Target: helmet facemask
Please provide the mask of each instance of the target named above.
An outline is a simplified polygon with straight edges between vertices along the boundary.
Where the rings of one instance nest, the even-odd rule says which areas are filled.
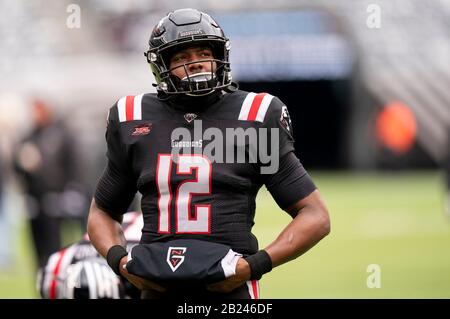
[[[223,70],[225,67],[223,61],[215,59],[205,59],[186,63],[172,68],[162,74],[163,78],[167,77],[175,89],[180,93],[195,96],[201,96],[209,94],[220,88],[220,83],[226,83],[225,77],[225,73]],[[209,71],[201,71],[190,75],[188,69],[190,65],[198,63],[209,63]],[[173,70],[182,69],[184,75],[180,78],[173,74]]]
[[[169,95],[178,94],[184,94],[194,96],[202,96],[227,87],[232,83],[230,64],[228,60],[230,44],[228,40],[207,41],[210,39],[199,39],[194,42],[191,38],[191,41],[185,41],[176,44],[172,44],[156,50],[150,50],[146,53],[148,64],[149,62],[157,84],[157,89]],[[170,56],[175,52],[179,51],[186,46],[195,47],[196,45],[210,47],[213,52],[213,58],[198,60],[190,62],[170,68]],[[189,65],[198,63],[210,63],[210,71],[193,74],[189,75],[188,69]],[[175,70],[180,68],[184,69],[184,76],[180,78],[171,73]]]

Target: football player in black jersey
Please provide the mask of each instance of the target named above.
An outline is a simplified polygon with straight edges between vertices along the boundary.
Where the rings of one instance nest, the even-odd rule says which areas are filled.
[[[92,243],[116,273],[122,275],[143,291],[142,298],[185,296],[232,298],[259,298],[258,280],[273,268],[294,259],[306,252],[330,232],[330,223],[327,209],[313,182],[294,153],[292,127],[286,106],[278,98],[266,93],[255,93],[238,90],[232,80],[229,59],[230,43],[219,26],[209,15],[193,9],[180,9],[168,14],[154,28],[149,41],[149,49],[145,54],[156,80],[157,93],[123,97],[116,102],[109,112],[106,136],[108,164],[99,180],[88,218],[88,232]],[[252,233],[256,205],[255,198],[261,186],[265,185],[279,206],[294,218],[268,247],[259,250],[257,239]],[[120,225],[121,218],[138,190],[142,195],[141,204],[144,222],[140,244],[127,253]]]

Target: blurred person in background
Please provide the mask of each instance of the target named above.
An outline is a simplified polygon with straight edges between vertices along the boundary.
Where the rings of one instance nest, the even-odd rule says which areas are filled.
[[[2,150],[0,147],[0,233],[4,235],[8,235],[7,229],[8,225],[6,219],[7,218],[5,209],[4,200],[5,200],[4,193],[4,187],[5,175],[4,162],[3,157]],[[8,239],[5,244],[2,236],[2,243],[0,243],[0,269],[8,266],[9,260],[10,250],[8,246]]]
[[[50,256],[45,266],[39,269],[37,280],[37,285],[41,298],[47,299],[140,299],[140,291],[124,278],[115,274],[106,262],[98,253],[92,245],[90,241],[89,237],[86,233],[82,239],[77,242],[63,248]],[[127,242],[127,249],[131,249],[135,245],[139,243],[143,224],[142,213],[135,211],[130,211],[124,215],[122,227],[124,236]]]
[[[15,197],[17,184],[15,182],[14,176],[11,165],[15,145],[29,128],[30,122],[25,113],[26,105],[22,96],[7,92],[0,93],[0,190],[0,232],[1,236],[0,247],[0,268],[8,269],[13,265],[15,256],[14,224],[15,220],[19,215],[15,213],[20,204]]]
[[[444,163],[444,169],[446,181],[446,188],[444,202],[445,207],[444,209],[449,219],[450,217],[450,128],[448,131],[448,147],[446,157]]]
[[[26,198],[27,217],[30,223],[31,235],[36,255],[38,267],[42,267],[50,255],[61,248],[62,240],[61,226],[63,218],[74,218],[82,220],[86,201],[86,196],[79,180],[79,159],[77,155],[75,140],[63,121],[56,118],[50,106],[44,100],[36,99],[32,101],[31,113],[33,125],[31,132],[16,146],[13,157],[14,167],[23,188]]]

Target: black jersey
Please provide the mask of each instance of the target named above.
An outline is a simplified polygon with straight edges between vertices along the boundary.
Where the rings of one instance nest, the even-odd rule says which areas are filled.
[[[255,213],[255,199],[259,189],[265,184],[281,208],[286,208],[308,195],[316,188],[298,160],[285,163],[284,159],[293,156],[294,142],[291,134],[292,129],[286,107],[278,98],[266,93],[257,94],[240,91],[221,95],[216,101],[202,111],[187,112],[157,98],[156,94],[147,94],[123,97],[110,109],[106,134],[108,165],[98,185],[95,197],[98,206],[113,215],[123,214],[138,190],[142,195],[141,206],[144,218],[141,243],[148,243],[184,238],[198,239],[229,245],[234,251],[244,254],[252,254],[258,250],[257,240],[251,232]],[[275,154],[276,170],[272,171],[266,154]],[[244,153],[245,161],[239,158]],[[255,133],[258,139],[253,139]]]

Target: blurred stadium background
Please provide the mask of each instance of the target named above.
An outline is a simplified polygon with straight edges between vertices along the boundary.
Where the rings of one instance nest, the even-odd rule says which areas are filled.
[[[107,110],[121,96],[153,91],[153,78],[143,56],[151,30],[161,16],[172,10],[183,7],[193,7],[212,14],[224,29],[232,44],[231,60],[234,78],[244,90],[269,92],[280,97],[288,106],[293,121],[298,155],[313,177],[328,204],[332,220],[332,233],[315,248],[295,261],[276,269],[261,282],[262,298],[450,298],[450,214],[446,209],[448,197],[446,170],[450,170],[449,152],[450,146],[450,2],[445,0],[313,1],[293,0],[255,1],[133,1],[84,1],[2,0],[0,27],[0,138],[3,192],[0,217],[0,298],[38,298],[34,286],[35,268],[22,192],[9,166],[13,147],[30,128],[29,104],[31,98],[38,97],[49,102],[75,133],[82,151],[83,179],[92,190],[104,164],[104,129]],[[268,244],[289,220],[277,207],[265,190],[259,194],[255,231],[262,246]],[[381,287],[368,288],[369,266],[378,265],[381,272]],[[81,231],[68,223],[65,229],[65,243],[77,240]]]

